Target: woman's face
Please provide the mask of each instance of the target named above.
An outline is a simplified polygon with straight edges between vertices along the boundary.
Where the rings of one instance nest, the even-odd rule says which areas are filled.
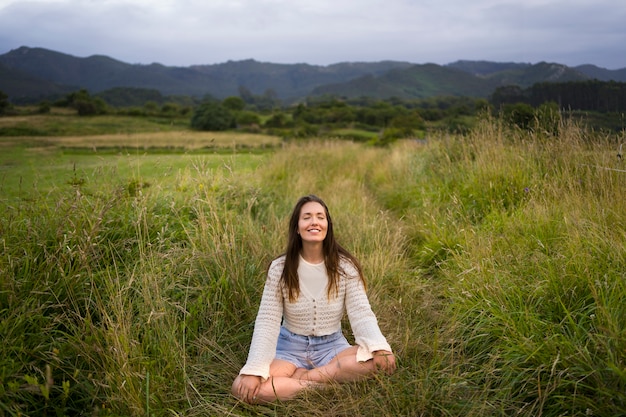
[[[326,237],[328,226],[328,221],[324,207],[319,202],[307,202],[301,207],[298,224],[298,232],[304,242],[322,242]]]

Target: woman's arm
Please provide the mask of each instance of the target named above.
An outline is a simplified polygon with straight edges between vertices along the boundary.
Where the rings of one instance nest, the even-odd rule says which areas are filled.
[[[374,358],[374,352],[381,352],[380,355],[387,355],[392,354],[392,350],[386,339],[380,330],[376,316],[372,310],[366,293],[364,284],[357,272],[354,268],[344,267],[346,274],[344,277],[346,290],[345,297],[345,307],[355,339],[356,344],[360,346],[357,355],[357,360],[361,362]],[[376,363],[381,364],[385,361],[389,361],[389,356],[382,356],[374,359],[376,359]]]
[[[283,311],[283,297],[280,284],[280,276],[282,271],[283,263],[281,260],[274,260],[270,266],[257,316],[247,361],[241,370],[239,375],[254,375],[259,376],[264,380],[269,377],[269,370],[270,364],[274,358]]]

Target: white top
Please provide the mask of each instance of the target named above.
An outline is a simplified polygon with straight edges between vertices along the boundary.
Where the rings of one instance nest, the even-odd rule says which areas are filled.
[[[308,263],[301,255],[298,267],[298,274],[300,290],[306,293],[313,298],[315,298],[319,296],[322,290],[326,291],[328,283],[328,277],[326,271],[326,267],[324,262],[316,264]]]
[[[287,289],[282,287],[280,280],[285,260],[283,255],[275,260],[270,265],[256,321],[247,362],[239,374],[257,375],[265,379],[269,378],[269,367],[275,356],[277,342],[281,324],[291,332],[302,335],[317,336],[329,335],[340,330],[342,317],[346,312],[358,347],[356,360],[361,362],[371,359],[375,350],[392,350],[379,329],[378,323],[369,303],[363,283],[355,267],[347,260],[342,258],[340,262],[340,277],[337,297],[328,298],[326,287],[316,295],[311,295],[309,290],[301,290],[298,299],[294,302],[289,302]]]

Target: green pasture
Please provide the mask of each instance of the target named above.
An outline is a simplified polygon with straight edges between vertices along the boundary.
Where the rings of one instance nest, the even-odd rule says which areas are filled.
[[[196,132],[180,128],[162,132],[154,123],[143,125],[134,121],[129,125],[140,132],[132,134],[116,134],[111,131],[129,128],[128,118],[124,117],[110,120],[113,125],[104,129],[102,134],[90,134],[89,122],[75,116],[69,120],[80,119],[71,135],[57,136],[14,136],[0,137],[0,195],[2,199],[24,198],[29,199],[50,194],[63,189],[80,187],[81,191],[91,193],[112,187],[148,187],[152,186],[166,190],[187,187],[186,181],[193,171],[218,170],[253,170],[266,158],[269,151],[280,143],[280,139],[274,136],[216,132]],[[35,115],[33,125],[40,123],[47,129],[56,126],[55,117],[48,116],[41,123]],[[23,123],[13,118],[5,118],[14,120],[0,120],[5,126]],[[94,118],[102,124],[104,117]]]
[[[188,118],[156,117],[137,117],[114,115],[105,115],[76,117],[75,111],[58,108],[53,108],[50,114],[31,115],[27,114],[0,118],[0,137],[31,136],[66,136],[112,134],[130,134],[159,131],[177,131],[188,128],[189,124]]]
[[[422,141],[399,141],[387,147],[319,138],[284,143],[273,137],[208,134],[185,139],[190,132],[184,128],[163,133],[151,127],[137,133],[87,135],[80,128],[70,134],[5,136],[0,146],[0,416],[417,416],[545,416],[626,416],[626,165],[618,155],[624,136],[602,136],[566,122],[555,133],[513,130],[487,117],[463,135],[434,134]],[[394,375],[307,392],[291,402],[252,406],[237,402],[229,393],[231,383],[245,361],[268,262],[284,249],[287,217],[297,198],[310,192],[320,195],[330,206],[339,240],[362,260],[372,307],[397,357],[398,369]]]
[[[195,173],[204,173],[221,170],[236,171],[249,171],[254,169],[267,157],[267,153],[244,152],[176,153],[146,152],[131,150],[120,152],[80,152],[49,150],[44,151],[25,148],[8,148],[0,158],[0,193],[2,199],[32,199],[56,194],[64,189],[77,188],[86,193],[95,193],[113,188],[138,186],[142,188],[151,187],[165,191],[181,189],[191,186],[190,182]]]

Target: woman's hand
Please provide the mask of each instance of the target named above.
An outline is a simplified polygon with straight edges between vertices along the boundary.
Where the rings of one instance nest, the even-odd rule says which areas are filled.
[[[392,352],[384,350],[373,351],[373,358],[375,369],[381,370],[390,375],[395,371],[396,367],[396,363],[394,354]]]
[[[236,379],[233,388],[233,392],[239,399],[248,403],[252,404],[256,402],[256,398],[260,388],[262,380],[260,376],[252,375],[239,375]]]

